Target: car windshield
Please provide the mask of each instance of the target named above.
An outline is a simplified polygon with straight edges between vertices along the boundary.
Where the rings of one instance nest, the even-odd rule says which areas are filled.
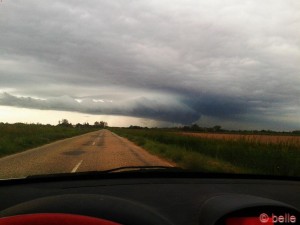
[[[274,175],[292,177],[300,177],[300,13],[299,0],[189,0],[185,1],[169,0],[138,1],[108,0],[69,1],[63,0],[42,1],[38,0],[0,0],[0,179],[22,178],[34,175],[42,175],[96,171],[111,171],[118,172],[140,168],[159,171],[177,167],[187,171],[209,173]]]

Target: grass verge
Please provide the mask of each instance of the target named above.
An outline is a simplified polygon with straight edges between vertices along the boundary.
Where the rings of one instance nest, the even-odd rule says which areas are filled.
[[[0,124],[0,157],[1,157],[19,152],[24,151],[28,149],[40,146],[54,141],[71,137],[97,130],[94,128],[81,128],[67,127],[46,125],[26,124]]]

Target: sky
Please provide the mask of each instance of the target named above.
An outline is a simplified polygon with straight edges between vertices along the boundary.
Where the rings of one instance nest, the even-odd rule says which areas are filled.
[[[300,2],[296,0],[156,0],[100,0],[74,1],[4,0],[0,2],[0,122],[17,122],[57,124],[60,119],[66,118],[73,123],[93,122],[103,120],[112,126],[178,126],[196,123],[201,126],[210,126],[219,125],[228,129],[251,129],[300,130]]]

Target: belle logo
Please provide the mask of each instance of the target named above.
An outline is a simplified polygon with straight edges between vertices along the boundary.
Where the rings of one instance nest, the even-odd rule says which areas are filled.
[[[266,223],[270,222],[270,219],[274,224],[277,223],[296,223],[296,216],[292,215],[289,213],[285,213],[282,215],[276,215],[272,213],[271,219],[266,213],[262,213],[259,218],[261,222],[262,223]]]

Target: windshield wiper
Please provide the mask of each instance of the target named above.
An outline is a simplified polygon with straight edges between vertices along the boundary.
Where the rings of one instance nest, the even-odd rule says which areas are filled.
[[[185,171],[184,169],[179,167],[163,166],[125,166],[123,167],[119,167],[106,170],[98,171],[90,171],[71,173],[61,173],[34,175],[30,175],[26,177],[26,179],[47,178],[58,178],[65,177],[63,178],[72,177],[97,177],[102,178],[100,177],[119,175],[123,175],[130,174],[128,175],[139,174],[149,174],[153,173],[158,174],[162,174],[176,172],[181,172]]]
[[[165,171],[169,172],[174,171],[179,172],[177,171],[182,171],[183,169],[179,167],[161,166],[123,166],[125,167],[120,167],[107,170],[102,171],[98,171],[96,172],[103,173],[121,172],[123,172],[121,171],[128,172],[132,171],[139,172],[159,172]]]

